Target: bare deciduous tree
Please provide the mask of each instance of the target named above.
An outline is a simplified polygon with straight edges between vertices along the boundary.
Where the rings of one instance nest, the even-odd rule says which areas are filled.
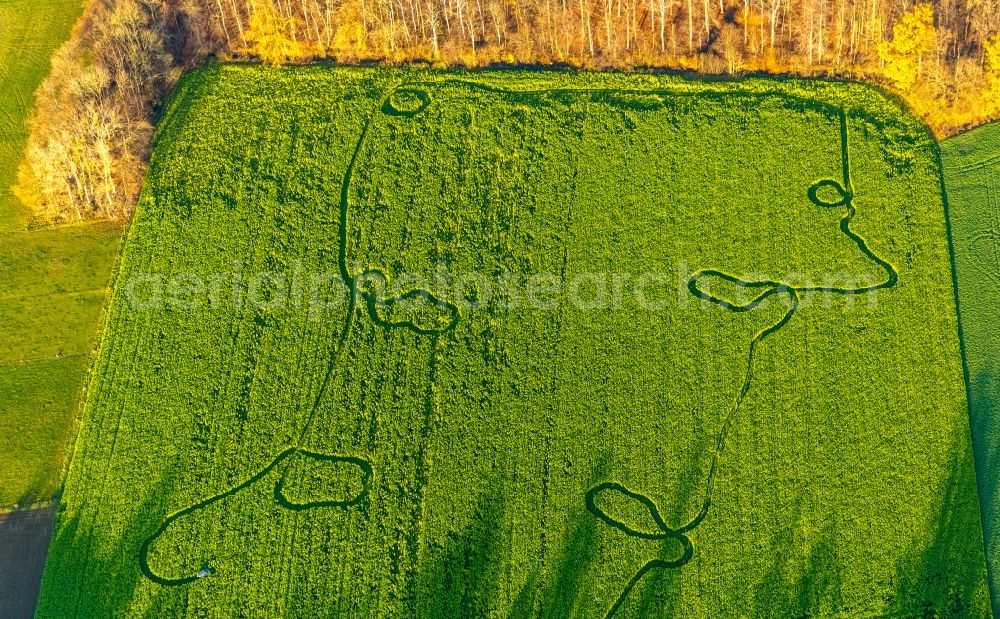
[[[148,156],[153,108],[181,72],[211,55],[279,62],[304,62],[321,58],[390,60],[432,59],[445,64],[487,64],[498,61],[563,62],[592,67],[666,66],[728,72],[759,70],[806,73],[832,72],[847,76],[904,75],[909,56],[878,51],[904,48],[893,44],[893,27],[914,7],[912,0],[718,0],[551,0],[90,0],[70,41],[54,55],[52,73],[43,83],[17,190],[44,220],[130,216]],[[1000,0],[933,0],[932,42],[914,58],[914,77],[900,88],[914,109],[942,133],[1000,113]]]

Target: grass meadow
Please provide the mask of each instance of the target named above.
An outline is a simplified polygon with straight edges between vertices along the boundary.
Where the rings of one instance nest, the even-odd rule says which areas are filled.
[[[0,5],[0,343],[0,437],[0,510],[50,501],[60,487],[80,401],[96,341],[112,268],[120,247],[121,225],[105,223],[75,225],[31,231],[31,214],[12,192],[27,137],[26,118],[32,108],[35,89],[48,71],[52,54],[66,38],[82,7],[74,0],[1,0]]]

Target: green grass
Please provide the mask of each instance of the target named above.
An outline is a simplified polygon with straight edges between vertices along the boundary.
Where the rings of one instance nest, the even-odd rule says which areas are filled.
[[[118,250],[121,234],[120,225],[101,223],[11,234],[2,237],[6,242],[0,249],[0,301],[0,336],[6,344],[0,355],[0,366],[55,358],[64,355],[86,354],[92,352],[107,291],[107,284]]]
[[[14,441],[0,454],[0,506],[25,505],[50,499],[59,489],[78,404],[92,356],[107,294],[107,282],[117,255],[121,234],[121,226],[103,223],[7,234],[0,237],[0,339],[4,344],[0,352],[0,428]]]
[[[1000,282],[1000,123],[994,123],[944,141],[941,145],[949,203],[965,349],[970,383],[970,401],[980,493],[983,506],[984,534],[987,541],[987,559],[991,566],[993,590],[1000,591],[996,571],[1000,565],[997,523],[1000,518],[1000,499],[996,481],[1000,472],[1000,323],[997,312]]]
[[[39,616],[169,615],[336,616],[669,616],[988,616],[989,603],[942,198],[933,138],[897,105],[864,86],[801,81],[700,82],[667,77],[532,72],[476,73],[222,66],[195,72],[184,80],[163,118],[146,188],[129,232],[43,583]]]
[[[108,292],[107,284],[120,248],[121,228],[118,224],[99,223],[0,235],[0,353],[0,429],[14,441],[0,452],[0,508],[48,501],[59,489],[79,403],[97,337]]]
[[[4,413],[0,418],[0,431],[7,438],[3,476],[11,481],[4,486],[5,501],[26,505],[50,497],[61,482],[62,470],[60,464],[65,461],[67,447],[72,437],[73,415],[82,390],[81,379],[89,367],[90,355],[75,354],[31,363],[3,366],[0,376],[0,388],[5,404]]]
[[[0,449],[0,509],[50,500],[59,489],[77,406],[97,336],[108,282],[120,243],[121,227],[113,224],[79,225],[28,232],[30,213],[11,191],[27,140],[26,117],[32,107],[34,92],[49,69],[52,52],[65,40],[82,7],[77,0],[0,0],[0,344],[0,429],[9,440]]]

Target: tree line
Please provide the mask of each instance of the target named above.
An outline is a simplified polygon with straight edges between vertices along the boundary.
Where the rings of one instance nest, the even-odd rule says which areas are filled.
[[[897,91],[939,135],[948,135],[1000,115],[1000,0],[944,0],[915,4],[907,0],[90,0],[69,41],[53,56],[52,71],[39,89],[27,152],[16,190],[42,221],[129,217],[148,161],[155,106],[183,71],[211,56],[279,64],[331,59],[347,63],[373,59],[390,63],[424,61],[443,66],[481,66],[493,64],[561,64],[590,68],[674,68],[721,74],[752,72],[834,75],[879,82]]]

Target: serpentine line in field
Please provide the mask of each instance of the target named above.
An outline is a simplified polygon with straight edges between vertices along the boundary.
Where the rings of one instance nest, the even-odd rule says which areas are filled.
[[[752,383],[754,355],[759,344],[786,325],[797,311],[800,294],[815,293],[859,295],[895,286],[898,276],[893,266],[875,254],[849,226],[856,213],[850,174],[846,112],[839,111],[843,170],[843,183],[828,179],[819,181],[810,188],[807,196],[817,206],[828,208],[846,207],[847,213],[840,221],[841,232],[855,242],[861,252],[886,272],[886,280],[873,286],[854,288],[822,287],[794,287],[777,280],[747,281],[720,271],[703,269],[688,280],[689,291],[694,296],[729,311],[738,313],[752,310],[774,295],[789,295],[789,308],[779,321],[756,334],[749,347],[743,384],[718,433],[701,508],[686,524],[673,529],[666,524],[652,500],[615,482],[605,482],[594,487],[584,496],[588,510],[607,524],[631,536],[646,539],[676,539],[683,548],[682,556],[672,561],[658,559],[647,562],[631,579],[608,613],[609,618],[619,609],[635,585],[652,569],[682,567],[693,557],[693,545],[687,534],[701,523],[709,512],[717,469],[724,450],[729,429]],[[364,125],[344,175],[339,203],[339,240],[338,263],[341,277],[350,291],[347,315],[320,387],[297,442],[303,444],[349,340],[360,296],[370,318],[382,328],[404,328],[421,335],[438,335],[453,331],[460,317],[457,306],[436,297],[427,290],[416,289],[394,298],[383,298],[379,291],[387,288],[389,279],[381,270],[371,269],[355,277],[347,266],[348,240],[349,194],[356,164],[374,115]],[[144,541],[140,550],[140,566],[145,577],[163,585],[183,585],[197,580],[198,576],[170,579],[154,574],[148,563],[148,549],[176,519],[206,507],[255,483],[296,452],[320,461],[343,462],[357,466],[362,473],[363,489],[357,496],[347,501],[322,501],[300,504],[289,501],[282,491],[288,470],[284,472],[275,489],[276,502],[289,509],[303,510],[319,507],[348,507],[361,502],[367,495],[372,475],[371,464],[361,458],[323,454],[291,446],[254,476],[238,486],[177,512],[166,519],[152,536]],[[776,96],[828,109],[827,104],[781,92],[685,93],[663,90],[596,88],[560,88],[520,91],[499,89],[484,84],[461,79],[398,85],[383,100],[379,111],[394,116],[414,116],[429,105],[430,97],[416,86],[458,82],[471,88],[506,94],[544,95],[563,94],[636,94],[671,96],[720,96],[739,94],[761,97]],[[601,510],[596,501],[597,494],[607,491],[617,492],[643,504],[650,513],[660,531],[656,533],[639,532]],[[445,311],[450,318],[442,327],[427,328],[406,320],[394,321],[383,318],[382,314],[396,305],[420,298]],[[751,301],[740,306],[704,291],[700,284],[714,277],[744,289],[762,291]],[[419,104],[410,110],[397,108],[391,101],[393,95],[404,92],[415,97]],[[834,201],[824,200],[818,193],[823,188],[835,190],[841,198]],[[376,284],[374,290],[359,290],[359,281]]]

